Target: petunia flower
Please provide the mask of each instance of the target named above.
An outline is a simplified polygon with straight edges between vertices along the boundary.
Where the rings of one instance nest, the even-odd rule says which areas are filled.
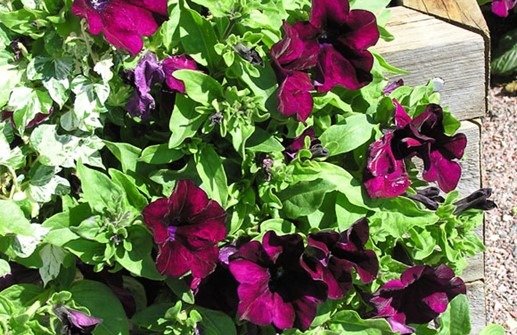
[[[375,309],[373,316],[386,318],[394,331],[399,331],[403,334],[408,334],[414,331],[408,324],[424,324],[431,321],[441,313],[445,311],[449,302],[457,295],[466,293],[466,287],[462,279],[458,277],[454,277],[454,272],[447,265],[441,265],[436,268],[424,265],[419,265],[405,270],[402,274],[400,280],[392,280],[383,285],[379,290],[374,293],[370,301]]]
[[[454,203],[456,207],[454,214],[457,215],[469,209],[490,210],[497,207],[496,203],[488,199],[492,193],[492,188],[482,188],[477,190],[468,196]]]
[[[226,234],[225,222],[226,214],[223,208],[215,201],[209,200],[207,194],[190,180],[178,181],[173,192],[169,198],[162,198],[155,201],[146,206],[143,211],[144,223],[153,231],[154,239],[158,246],[158,255],[156,261],[157,269],[161,274],[178,277],[190,271],[195,278],[204,278],[215,270],[219,252],[216,244],[225,238]]]
[[[149,36],[155,33],[161,24],[168,19],[167,4],[167,0],[75,0],[72,6],[72,12],[76,15],[85,18],[88,22],[90,32],[95,35],[102,32],[108,41],[116,47],[127,50],[134,56],[142,50],[143,46],[142,36]]]
[[[298,151],[304,148],[305,144],[305,138],[309,137],[311,145],[309,149],[312,155],[311,158],[325,157],[329,154],[327,149],[323,147],[318,139],[316,138],[314,130],[312,127],[309,127],[303,131],[301,135],[297,137],[285,148],[284,153],[286,157],[289,161],[295,158]]]
[[[492,12],[497,15],[501,17],[507,17],[509,13],[509,11],[517,5],[517,0],[494,0],[491,5]]]
[[[186,93],[184,84],[181,80],[177,79],[172,76],[173,72],[177,70],[184,69],[197,70],[197,65],[195,61],[191,57],[187,55],[180,55],[178,56],[174,56],[168,57],[163,60],[162,64],[165,75],[165,81],[168,87],[173,90],[182,93]]]
[[[247,320],[257,325],[262,326],[272,324],[278,329],[297,328],[303,331],[308,329],[316,314],[318,304],[327,298],[327,287],[323,282],[313,280],[300,264],[300,258],[304,249],[303,241],[300,235],[294,234],[279,236],[273,231],[268,231],[263,238],[262,244],[257,241],[252,241],[240,247],[238,251],[230,257],[229,269],[239,284],[238,291],[239,302],[238,307],[238,314],[241,320]]]
[[[375,15],[369,11],[361,10],[350,10],[349,0],[313,0],[309,23],[318,30],[315,36],[320,46],[317,69],[318,73],[316,85],[319,92],[329,92],[336,84],[352,90],[356,90],[370,83],[372,79],[371,71],[373,64],[373,55],[366,49],[378,43],[379,35]]]
[[[367,220],[364,218],[358,220],[348,229],[340,234],[334,231],[323,231],[310,234],[307,239],[308,245],[303,255],[302,261],[302,265],[314,279],[323,281],[328,287],[328,297],[332,299],[339,299],[343,298],[352,286],[352,269],[356,270],[362,282],[369,283],[373,281],[377,275],[379,267],[378,261],[375,252],[371,250],[366,250],[364,247],[369,237],[369,229]]]
[[[165,82],[168,87],[176,92],[185,93],[185,87],[183,82],[173,77],[172,73],[177,70],[182,69],[186,69],[197,70],[197,63],[187,55],[181,55],[168,57],[160,62],[155,54],[148,50],[140,59],[131,77],[135,87],[134,93],[126,105],[126,109],[133,117],[137,116],[145,120],[151,116],[151,112],[156,106],[154,97],[149,93],[155,84],[162,84]]]
[[[404,193],[404,197],[405,196],[415,201],[422,203],[427,209],[434,210],[438,209],[440,203],[443,203],[445,199],[440,195],[440,190],[435,187],[428,187],[420,190],[416,190],[416,194]]]
[[[404,83],[403,79],[399,79],[399,80],[393,82],[389,84],[384,88],[382,92],[386,95],[390,95],[393,91],[399,87],[404,85]]]
[[[62,322],[63,326],[61,330],[61,334],[66,335],[91,335],[97,325],[103,321],[101,319],[86,315],[85,313],[69,308],[65,306],[55,306],[53,309],[55,314],[57,315]]]
[[[461,176],[461,166],[453,159],[460,159],[463,155],[467,143],[466,136],[461,133],[451,136],[445,134],[443,123],[443,111],[441,107],[435,104],[427,105],[425,111],[413,119],[409,116],[398,102],[394,100],[396,107],[394,120],[396,126],[395,130],[386,134],[378,140],[370,145],[367,156],[367,162],[363,181],[368,192],[371,197],[391,197],[401,195],[406,190],[410,183],[406,173],[404,160],[415,156],[421,158],[424,163],[423,179],[429,182],[437,182],[439,188],[446,193],[455,189]]]
[[[219,251],[219,256],[216,268],[210,275],[202,279],[194,278],[190,284],[195,296],[196,305],[224,312],[232,316],[236,313],[239,300],[237,294],[237,288],[239,284],[229,270],[229,257],[237,251],[237,248],[229,245],[222,247]]]
[[[133,77],[134,79],[135,90],[133,95],[129,100],[126,106],[126,109],[132,117],[138,116],[142,119],[147,119],[151,116],[150,112],[156,107],[154,98],[150,93],[152,86],[158,83],[162,83],[165,79],[165,73],[156,55],[152,51],[147,51],[139,60],[137,65],[135,68]]]

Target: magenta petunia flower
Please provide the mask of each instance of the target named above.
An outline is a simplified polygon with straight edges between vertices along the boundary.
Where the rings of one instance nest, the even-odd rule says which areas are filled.
[[[181,55],[177,56],[173,56],[169,57],[163,60],[162,64],[165,75],[165,81],[168,87],[173,90],[185,94],[185,86],[183,82],[173,77],[172,75],[174,71],[184,69],[197,70],[197,65],[195,61],[191,57],[187,55]]]
[[[279,236],[273,231],[268,231],[264,236],[262,244],[257,241],[252,241],[240,247],[238,251],[230,257],[229,269],[239,283],[238,290],[239,303],[238,308],[238,314],[240,318],[261,326],[272,324],[278,329],[297,328],[303,331],[308,329],[316,314],[317,305],[327,298],[327,287],[323,282],[313,280],[300,264],[300,259],[304,249],[303,241],[300,235],[294,234]]]
[[[147,51],[139,60],[134,71],[134,80],[135,90],[133,95],[129,100],[126,106],[126,109],[132,117],[138,116],[142,119],[147,119],[151,116],[150,112],[156,108],[154,97],[150,93],[152,86],[158,83],[162,83],[165,79],[165,74],[161,64],[156,55],[152,51]]]
[[[89,316],[82,312],[69,308],[65,306],[55,306],[53,309],[55,314],[59,317],[62,322],[63,326],[61,330],[61,334],[68,335],[90,335],[94,330],[102,321],[101,319]]]
[[[439,188],[445,192],[449,192],[455,189],[461,176],[461,166],[453,159],[460,159],[463,155],[467,142],[465,134],[459,133],[451,137],[445,134],[443,124],[443,111],[441,107],[435,104],[429,104],[423,113],[412,119],[395,99],[396,108],[394,120],[396,126],[395,130],[386,134],[378,140],[370,145],[367,156],[367,162],[363,182],[368,192],[371,197],[392,197],[400,195],[406,190],[410,183],[405,168],[404,160],[416,156],[422,159],[424,163],[423,179],[429,182],[437,182]]]
[[[494,0],[491,5],[492,11],[495,14],[501,17],[507,17],[509,13],[509,11],[517,5],[517,0]]]
[[[414,331],[408,324],[424,324],[431,321],[441,313],[445,311],[449,302],[457,295],[466,293],[466,287],[462,279],[458,277],[454,277],[454,272],[447,265],[441,265],[436,268],[424,265],[419,265],[408,269],[402,273],[400,280],[392,280],[383,285],[379,290],[374,293],[370,302],[376,310],[373,313],[373,317],[381,317],[386,318],[394,331],[399,331],[403,334],[408,334]]]
[[[309,273],[313,279],[323,281],[328,287],[328,297],[332,299],[339,299],[343,298],[352,286],[352,269],[356,270],[362,282],[369,283],[373,281],[377,275],[379,267],[378,261],[374,250],[366,250],[364,247],[369,237],[369,229],[367,220],[364,218],[358,220],[348,229],[340,234],[334,231],[323,231],[310,234],[307,239],[308,245],[303,255],[302,261],[302,265]]]
[[[310,145],[309,149],[312,155],[311,158],[325,157],[328,156],[328,150],[321,145],[320,141],[316,138],[314,130],[312,127],[307,127],[301,135],[296,138],[285,148],[284,153],[288,161],[290,161],[295,158],[298,152],[299,151],[304,148],[305,142],[305,138],[308,137],[310,138]]]
[[[156,261],[157,269],[161,274],[177,277],[191,271],[194,278],[204,278],[215,270],[219,252],[216,244],[226,237],[226,230],[225,226],[226,214],[222,207],[215,201],[209,200],[206,193],[189,180],[177,181],[175,189],[169,198],[161,198],[151,203],[143,209],[143,215],[145,223],[152,231],[159,250]]]
[[[88,22],[90,32],[95,35],[102,32],[108,41],[116,47],[127,50],[134,56],[142,50],[143,46],[142,36],[149,36],[155,33],[161,24],[168,19],[167,4],[167,0],[75,0],[72,6],[72,10],[75,15],[85,18]]]

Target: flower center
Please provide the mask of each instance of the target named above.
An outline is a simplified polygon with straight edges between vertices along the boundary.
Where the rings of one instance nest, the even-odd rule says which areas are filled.
[[[90,3],[92,8],[97,11],[102,11],[108,5],[111,0],[89,0]]]
[[[284,269],[281,265],[277,267],[269,268],[270,278],[268,285],[272,293],[273,292],[277,292],[280,287],[281,283],[281,279],[284,273]]]
[[[175,226],[169,226],[167,229],[168,234],[169,238],[169,241],[174,241],[176,238],[176,233],[177,227]]]

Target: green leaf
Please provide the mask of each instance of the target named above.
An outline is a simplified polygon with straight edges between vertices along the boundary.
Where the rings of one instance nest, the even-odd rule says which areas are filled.
[[[279,140],[262,129],[258,127],[256,127],[254,132],[248,140],[247,143],[246,149],[252,152],[266,152],[264,153],[280,152],[284,150],[284,146],[280,142]]]
[[[160,324],[160,319],[163,319],[167,311],[174,306],[172,303],[157,303],[152,305],[142,310],[137,312],[131,319],[132,323],[146,329],[158,331],[163,331],[163,325]]]
[[[124,189],[129,203],[132,206],[138,211],[142,211],[144,207],[148,204],[147,200],[140,192],[130,177],[118,170],[114,169],[109,169],[109,173],[113,181],[114,182]]]
[[[501,38],[499,44],[498,48],[494,52],[494,57],[491,63],[491,72],[498,74],[509,74],[513,72],[517,71],[517,29],[509,32]]]
[[[43,285],[46,286],[49,281],[54,279],[58,276],[63,262],[66,255],[62,248],[47,244],[38,252],[43,262],[43,266],[39,268],[39,273],[43,282]]]
[[[345,335],[359,334],[364,335],[381,335],[396,334],[391,328],[388,322],[384,319],[361,319],[358,313],[352,310],[343,310],[336,313],[331,320],[332,324],[331,329],[342,331],[338,334]]]
[[[480,331],[479,335],[504,335],[505,333],[505,329],[501,325],[493,324],[489,324]]]
[[[8,166],[15,170],[24,166],[25,164],[25,157],[21,150],[19,146],[15,146],[12,150],[10,144],[5,135],[3,131],[0,130],[0,165]]]
[[[82,196],[89,204],[93,210],[99,213],[103,213],[108,208],[113,208],[114,204],[122,199],[124,195],[124,193],[120,186],[111,181],[108,176],[95,170],[88,168],[80,161],[77,165],[77,175],[81,181],[82,191],[83,191]]]
[[[470,314],[468,300],[466,295],[460,294],[450,301],[446,311],[440,315],[440,327],[437,335],[469,335],[471,330],[470,318]]]
[[[279,193],[278,196],[282,201],[283,205],[283,210],[286,216],[290,218],[297,218],[311,214],[321,206],[325,194],[334,190],[337,187],[332,183],[323,179],[317,179],[315,180],[298,182]]]
[[[184,82],[187,95],[191,99],[206,106],[210,106],[214,100],[217,100],[223,97],[222,87],[220,83],[208,75],[199,71],[184,69],[186,70],[180,70],[174,71],[172,75],[177,79],[181,80]]]
[[[0,277],[4,277],[6,275],[11,273],[11,269],[9,264],[10,263],[5,260],[0,258]]]
[[[5,59],[0,56],[0,78],[3,78],[0,81],[0,107],[4,106],[9,100],[11,93],[14,88],[20,81],[23,72],[19,70],[19,66],[15,65],[12,65],[7,62],[3,63]]]
[[[73,300],[80,306],[86,307],[93,317],[101,318],[102,322],[95,328],[93,335],[129,335],[129,325],[123,307],[118,299],[106,285],[96,281],[86,280],[82,280],[74,283],[69,291],[72,295]]]
[[[26,219],[23,212],[13,201],[7,200],[0,200],[0,235],[4,236],[8,234],[22,235],[25,236],[34,236],[29,220]]]
[[[106,146],[120,162],[122,167],[122,171],[126,173],[129,171],[136,171],[136,166],[138,158],[141,152],[141,149],[132,145],[128,143],[117,143],[104,140]]]
[[[211,23],[195,11],[187,8],[181,8],[179,31],[184,50],[198,63],[209,68],[211,74],[218,70],[216,67],[220,60],[220,56],[216,52],[214,47],[218,40]]]
[[[42,21],[48,14],[43,11],[23,9],[19,10],[11,11],[0,11],[0,22],[8,28],[13,31],[22,35],[27,35],[34,39],[38,39],[44,35],[44,28],[42,31],[37,23],[42,23]],[[32,23],[36,22],[36,24]]]
[[[43,165],[38,162],[31,166],[31,169],[29,173],[30,181],[28,188],[28,193],[35,201],[44,203],[52,200],[52,196],[57,195],[64,195],[69,193],[70,189],[70,184],[68,180],[55,174],[57,174],[60,170],[60,168]]]
[[[236,335],[237,333],[233,320],[226,314],[222,312],[208,309],[200,307],[196,307],[196,311],[198,311],[202,318],[200,324],[204,331],[205,335]]]
[[[210,198],[216,201],[224,208],[226,204],[228,196],[228,190],[227,179],[221,159],[219,155],[211,145],[206,145],[198,149],[200,150],[194,155],[194,159],[197,171],[201,179],[209,197]]]
[[[195,303],[195,299],[192,291],[189,287],[184,280],[181,280],[177,278],[171,277],[166,277],[165,282],[169,288],[173,291],[175,295],[183,301],[189,304],[193,304]]]
[[[190,138],[194,136],[199,128],[203,123],[207,116],[198,113],[195,109],[197,104],[192,100],[182,95],[176,95],[175,104],[169,123],[169,128],[172,133],[169,142],[168,147],[173,149],[179,146],[186,138]]]
[[[122,257],[116,257],[118,263],[120,263],[125,269],[138,276],[154,280],[162,280],[163,278],[157,270],[155,263],[151,256],[154,244],[153,242],[152,235],[141,225],[133,225],[127,229],[128,231],[128,235],[127,239],[132,247],[130,251],[124,250]]]
[[[53,58],[42,56],[37,56],[32,59],[27,68],[27,76],[29,80],[42,80],[47,81],[52,78],[60,80],[67,79],[72,72],[74,64],[74,59],[71,57]]]
[[[329,150],[329,155],[333,156],[353,150],[365,143],[371,138],[374,125],[368,121],[367,115],[363,114],[356,114],[346,118],[344,123],[333,125],[323,132],[319,138],[323,146]]]
[[[35,118],[37,114],[48,114],[52,105],[52,100],[47,92],[26,87],[16,87],[12,92],[8,104],[8,106],[14,110],[13,119],[20,134],[23,134],[28,123]]]
[[[193,2],[203,6],[207,7],[211,14],[215,17],[223,17],[231,14],[235,7],[237,3],[233,0],[220,0],[216,1],[208,0],[209,1],[203,0],[193,0]]]
[[[145,148],[138,159],[139,161],[150,164],[156,164],[156,165],[172,163],[172,162],[176,161],[184,156],[184,154],[182,151],[174,149],[170,149],[167,144],[157,144]]]

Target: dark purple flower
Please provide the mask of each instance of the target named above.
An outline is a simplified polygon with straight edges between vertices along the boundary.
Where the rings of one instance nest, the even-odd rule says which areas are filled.
[[[400,79],[396,81],[389,84],[384,88],[382,92],[386,95],[390,95],[393,91],[399,87],[404,85],[404,83],[403,79]]]
[[[408,269],[403,272],[400,280],[392,280],[383,285],[379,290],[374,293],[373,297],[370,301],[375,308],[374,317],[385,317],[394,331],[399,331],[403,334],[413,333],[413,329],[407,326],[409,324],[424,324],[431,321],[441,313],[445,311],[450,300],[459,294],[466,294],[466,287],[462,279],[458,277],[454,277],[454,272],[447,265],[441,265],[436,268],[424,265],[419,265]]]
[[[497,207],[496,203],[488,199],[492,193],[492,188],[481,188],[471,194],[465,198],[458,201],[453,204],[457,207],[453,213],[457,215],[469,209],[490,210]]]
[[[439,203],[443,203],[445,199],[440,195],[440,190],[435,187],[428,187],[420,190],[416,190],[416,194],[404,193],[404,197],[405,196],[415,201],[422,203],[427,209],[434,210],[438,209]]]
[[[175,277],[179,277],[190,270],[194,278],[204,278],[215,269],[219,254],[217,243],[223,240],[226,235],[225,223],[226,214],[223,208],[215,201],[209,200],[206,193],[189,180],[177,181],[175,189],[169,198],[161,198],[149,204],[143,211],[144,221],[153,233],[155,241],[158,245],[159,251],[156,261],[158,271],[163,274]]]
[[[252,241],[240,247],[238,251],[230,257],[229,269],[239,283],[238,290],[239,303],[238,308],[238,314],[241,320],[247,320],[257,325],[264,325],[273,324],[277,329],[297,328],[303,331],[308,329],[316,314],[317,305],[327,298],[327,288],[323,282],[313,280],[309,274],[302,268],[300,261],[304,248],[303,241],[300,235],[294,234],[279,236],[273,231],[268,231],[264,236],[262,244],[257,241]]]
[[[168,87],[173,90],[185,94],[185,87],[182,81],[177,79],[172,76],[173,72],[177,70],[184,69],[197,70],[197,65],[195,61],[187,55],[181,55],[177,56],[173,56],[169,57],[163,60],[162,64],[165,75],[165,81]]]
[[[369,283],[373,281],[377,275],[379,267],[378,261],[375,252],[371,250],[365,250],[364,246],[369,238],[369,229],[367,220],[364,218],[358,220],[348,229],[340,234],[334,231],[324,231],[310,234],[307,239],[308,245],[303,255],[302,261],[302,265],[309,273],[313,279],[323,281],[328,287],[328,297],[332,299],[338,299],[343,298],[352,286],[352,269],[356,270],[362,282]]]
[[[143,46],[142,36],[149,36],[155,33],[159,26],[168,18],[167,5],[167,0],[75,0],[72,6],[72,10],[75,15],[85,18],[88,22],[90,32],[95,35],[103,32],[107,40],[116,47],[128,50],[133,56],[137,54],[142,50]]]
[[[371,71],[373,64],[373,55],[366,50],[377,43],[379,36],[375,15],[365,10],[350,10],[348,0],[313,0],[311,9],[310,24],[318,30],[315,36],[321,47],[318,56],[318,76],[316,85],[319,92],[326,92],[330,90],[336,85],[340,85],[352,90],[356,90],[370,83],[372,79]]]
[[[507,17],[509,13],[509,11],[517,5],[517,0],[494,0],[492,3],[492,12],[497,15],[501,17]]]
[[[303,131],[301,135],[297,137],[292,141],[290,145],[285,148],[284,152],[290,159],[294,159],[298,151],[299,151],[304,148],[305,144],[305,138],[308,136],[311,142],[316,139],[314,130],[311,126]]]
[[[43,113],[37,113],[33,119],[27,124],[26,129],[32,128],[40,124],[52,115],[53,111],[53,107],[50,107],[49,111],[47,114]],[[9,120],[14,127],[16,127],[16,125],[13,118],[14,112],[5,110],[1,111],[1,121]]]
[[[67,335],[91,335],[94,330],[98,324],[100,324],[103,320],[93,317],[87,315],[82,312],[69,308],[65,306],[55,306],[53,310],[55,314],[59,317],[62,322],[63,326],[60,334]]]
[[[450,192],[456,187],[461,175],[461,166],[452,159],[460,159],[463,155],[467,142],[465,134],[459,133],[452,137],[445,134],[443,124],[443,112],[441,107],[435,104],[429,104],[423,113],[412,119],[398,102],[394,100],[396,107],[394,120],[396,126],[395,130],[386,134],[378,140],[370,145],[367,156],[367,164],[364,174],[364,183],[370,197],[391,197],[401,195],[410,185],[403,160],[416,156],[422,159],[424,163],[423,179],[429,182],[437,182],[439,188],[445,192]]]
[[[229,257],[238,250],[232,246],[224,246],[219,251],[219,257],[215,271],[203,279],[194,278],[190,285],[195,295],[196,305],[216,310],[222,311],[232,316],[236,313],[239,300],[237,294],[237,288],[239,284],[229,270]]]
[[[127,103],[126,108],[130,115],[134,117],[136,116],[147,120],[150,116],[150,111],[155,109],[155,101],[153,97],[150,93],[152,86],[158,83],[162,83],[165,79],[165,72],[156,55],[152,51],[147,51],[140,59],[134,71],[133,79],[134,77],[135,90],[133,95]]]

